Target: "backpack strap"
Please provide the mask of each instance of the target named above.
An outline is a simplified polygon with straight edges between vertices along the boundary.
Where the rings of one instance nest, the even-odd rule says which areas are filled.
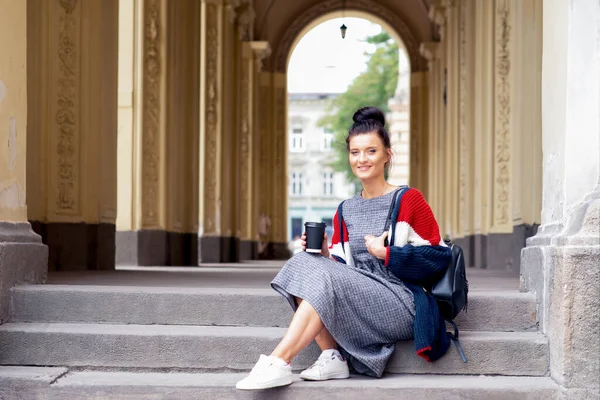
[[[390,208],[390,214],[389,219],[391,216],[391,236],[389,241],[389,245],[392,246],[394,245],[395,232],[395,228],[397,221],[403,195],[411,188],[405,185],[400,187],[397,191],[392,202],[392,206],[394,206]]]
[[[339,205],[337,211],[338,216],[339,220],[339,224],[340,240],[342,247],[342,249],[345,254],[344,241],[343,220],[343,205],[345,201],[344,199]]]

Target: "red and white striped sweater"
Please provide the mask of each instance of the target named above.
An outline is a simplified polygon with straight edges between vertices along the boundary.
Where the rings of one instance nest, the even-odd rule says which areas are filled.
[[[415,247],[424,246],[447,246],[441,238],[438,224],[430,207],[425,200],[421,192],[414,188],[409,188],[402,197],[401,206],[395,226],[394,239],[394,246],[402,247],[408,243]],[[343,231],[343,239],[344,245],[342,249],[342,234],[339,230],[339,216],[337,210],[334,217],[334,232],[330,248],[331,255],[338,260],[350,265],[354,265],[351,249],[349,243],[348,231],[344,220],[342,225]],[[387,266],[389,262],[390,249],[388,246],[385,264]],[[391,225],[388,237],[391,237],[393,224]]]

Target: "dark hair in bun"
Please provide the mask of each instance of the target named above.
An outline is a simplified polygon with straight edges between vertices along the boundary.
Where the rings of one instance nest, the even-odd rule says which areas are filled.
[[[360,134],[377,133],[381,139],[386,149],[391,148],[390,138],[385,126],[385,115],[379,108],[373,107],[364,107],[359,109],[354,113],[353,118],[354,123],[349,130],[347,138],[346,137],[347,150],[349,150],[349,144],[352,137]]]

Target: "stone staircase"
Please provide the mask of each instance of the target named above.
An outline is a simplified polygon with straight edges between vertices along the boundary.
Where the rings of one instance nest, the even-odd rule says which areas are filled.
[[[249,285],[223,284],[209,286],[122,286],[112,285],[56,284],[15,287],[12,292],[12,312],[10,322],[0,326],[0,399],[225,399],[321,399],[361,399],[368,396],[374,399],[551,399],[558,395],[556,386],[548,376],[548,347],[546,338],[537,332],[535,321],[535,299],[532,295],[506,290],[473,290],[470,296],[469,313],[460,317],[461,341],[469,362],[463,364],[454,345],[442,359],[434,363],[427,363],[414,355],[413,342],[401,342],[388,366],[386,376],[380,380],[355,376],[348,380],[324,382],[295,382],[292,386],[257,393],[236,391],[234,385],[254,364],[261,353],[269,353],[282,336],[291,318],[290,306],[269,287],[266,279],[262,284]],[[299,370],[311,364],[320,352],[314,343],[293,360],[294,369]],[[253,270],[245,268],[244,274],[252,276]]]

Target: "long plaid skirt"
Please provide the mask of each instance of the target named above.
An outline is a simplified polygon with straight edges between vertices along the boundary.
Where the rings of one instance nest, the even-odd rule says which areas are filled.
[[[294,297],[302,298],[314,307],[326,327],[356,372],[375,377],[381,377],[388,361],[392,355],[397,341],[412,339],[415,311],[413,295],[399,280],[392,276],[382,276],[360,268],[351,267],[320,255],[302,252],[292,257],[284,266],[271,283],[272,287],[286,298],[295,312],[297,308]]]

